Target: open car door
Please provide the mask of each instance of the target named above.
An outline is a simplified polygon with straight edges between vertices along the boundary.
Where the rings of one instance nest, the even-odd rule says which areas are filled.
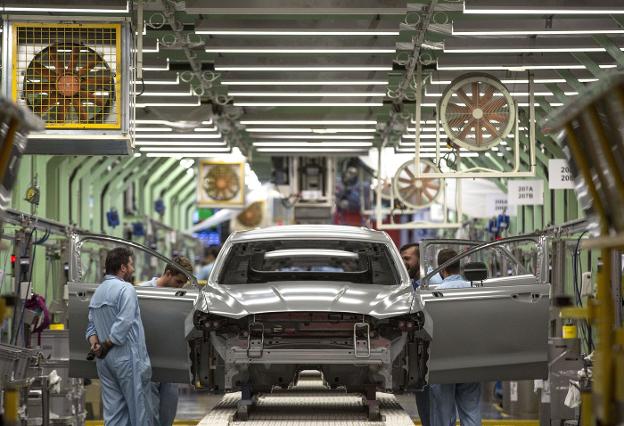
[[[424,278],[418,292],[425,310],[431,316],[433,333],[429,348],[428,383],[455,383],[542,378],[547,376],[549,299],[550,285],[541,281],[542,273],[529,273],[520,265],[512,265],[519,261],[503,246],[516,242],[532,242],[544,248],[543,241],[535,237],[514,237],[470,248],[444,264],[432,269]],[[506,273],[512,274],[493,278],[483,277],[470,288],[448,289],[438,289],[428,285],[429,279],[447,266],[459,261],[463,270],[470,260],[483,259],[488,250],[492,256],[503,256],[511,265],[505,267]],[[481,262],[484,272],[489,268]],[[475,262],[469,266],[474,269]]]
[[[189,346],[186,340],[184,327],[185,319],[193,309],[199,290],[136,287],[148,351],[152,368],[152,380],[173,383],[190,383],[190,365]],[[97,285],[84,283],[69,283],[70,369],[70,377],[98,378],[94,362],[86,359],[89,348],[85,336],[88,319],[88,306]]]

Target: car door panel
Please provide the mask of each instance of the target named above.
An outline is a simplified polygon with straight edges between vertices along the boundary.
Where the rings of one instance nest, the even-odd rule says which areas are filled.
[[[455,383],[542,378],[546,377],[547,367],[548,335],[547,331],[549,304],[549,285],[539,284],[530,274],[522,279],[523,285],[501,285],[456,289],[430,290],[426,289],[420,290],[420,296],[424,304],[424,309],[432,318],[433,334],[429,352],[429,383]],[[535,285],[525,283],[531,276]]]
[[[190,362],[188,344],[185,337],[184,324],[186,318],[192,310],[198,295],[198,290],[153,288],[145,287],[136,287],[146,339],[146,344],[152,368],[152,380],[173,383],[190,383]],[[84,338],[88,321],[88,304],[98,284],[78,283],[69,283],[69,317],[70,339],[70,377],[98,378],[94,361],[86,361],[89,346]]]

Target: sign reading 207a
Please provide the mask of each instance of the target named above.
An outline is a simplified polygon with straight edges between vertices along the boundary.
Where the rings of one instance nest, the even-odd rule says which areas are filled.
[[[572,175],[570,167],[567,161],[563,159],[550,159],[548,165],[549,175],[548,180],[550,189],[574,189],[574,179]]]

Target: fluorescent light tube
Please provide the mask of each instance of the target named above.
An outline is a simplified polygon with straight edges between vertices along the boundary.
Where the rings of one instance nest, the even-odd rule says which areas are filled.
[[[156,147],[149,147],[147,148],[140,148],[140,152],[169,152],[173,153],[196,152],[226,152],[231,149],[228,147],[213,147],[209,148],[193,147],[168,147],[164,148]]]
[[[27,6],[23,7],[11,6],[5,6],[1,8],[3,12],[33,12],[56,13],[64,13],[62,12],[71,13],[129,13],[129,4],[127,1],[125,9],[112,9],[80,8],[52,8],[45,6],[39,7]]]
[[[312,152],[316,153],[317,152],[337,153],[340,152],[357,152],[366,151],[366,149],[344,148],[320,148],[316,149],[310,148],[258,148],[257,150],[258,152],[277,153],[286,153],[295,152],[299,153]]]
[[[199,30],[195,29],[195,34],[216,35],[292,35],[315,36],[396,36],[401,33],[398,31],[385,31],[369,30],[347,31],[333,31],[311,30],[307,31],[287,30]]]
[[[351,53],[358,54],[376,54],[395,53],[397,49],[369,49],[371,48],[353,49],[327,48],[325,49],[321,48],[317,49],[313,48],[307,49],[301,49],[261,48],[256,49],[242,48],[207,48],[204,50],[208,53],[247,53],[256,54],[265,53],[288,54],[304,54],[308,53],[313,54],[322,54],[343,53],[347,54]]]
[[[146,157],[152,158],[161,157],[181,159],[182,158],[198,158],[211,157],[211,153],[203,152],[173,153],[159,153],[149,152],[151,153],[146,153]],[[225,151],[213,151],[212,153],[216,154],[223,153],[228,153],[232,150],[228,149]],[[191,171],[194,169],[187,169]]]
[[[346,86],[361,85],[365,86],[380,85],[388,85],[388,81],[229,81],[225,80],[220,83],[225,86],[229,85],[236,86],[323,86],[328,85]]]
[[[463,4],[463,14],[482,14],[505,15],[586,15],[605,15],[624,14],[624,9],[613,9],[609,10],[605,9],[565,9],[567,8],[557,9],[536,8],[532,9],[528,8],[525,9],[521,8],[516,9],[510,8],[490,9],[486,7],[466,7],[465,1]]]
[[[180,139],[217,139],[222,137],[221,133],[213,134],[187,134],[181,133],[179,134],[165,134],[167,135],[159,134],[143,134],[134,136],[138,139],[140,138],[147,139],[153,138],[154,139],[167,139],[171,140]]]
[[[241,97],[371,97],[386,96],[386,92],[344,92],[340,93],[332,92],[317,92],[313,93],[309,92],[228,92],[228,96]]]
[[[172,132],[173,130],[172,128],[166,127],[139,127],[135,128],[136,133],[137,132]]]
[[[160,106],[165,107],[192,107],[199,106],[200,102],[199,97],[196,103],[177,103],[157,102],[136,103],[134,107],[140,108]]]
[[[589,35],[604,34],[620,34],[624,33],[624,29],[596,30],[597,29],[589,30],[580,30],[582,29],[574,30],[493,30],[489,31],[485,30],[471,31],[455,31],[453,28],[452,35],[471,36],[501,36],[522,35],[526,36],[531,35],[581,35],[585,34]]]
[[[136,146],[166,146],[170,147],[181,146],[224,146],[228,144],[224,141],[146,141],[138,140],[134,142]]]
[[[253,146],[258,147],[278,147],[282,148],[291,147],[296,147],[300,148],[305,147],[315,148],[332,147],[372,147],[372,142],[348,142],[322,142],[318,143],[300,142],[289,142],[285,143],[279,142],[253,142]]]
[[[216,131],[218,130],[216,126],[212,126],[214,127],[199,127],[194,129],[195,132],[211,132]]]
[[[377,129],[373,128],[327,128],[323,129],[301,128],[247,128],[246,131],[252,133],[312,133],[321,134],[344,133],[375,133]]]
[[[352,139],[360,140],[371,140],[375,139],[375,136],[369,135],[327,135],[329,136],[321,135],[256,135],[253,137],[260,139],[283,139],[287,140],[296,139],[323,140],[333,139],[338,140],[354,140]]]
[[[378,107],[383,106],[383,102],[373,102],[351,103],[335,103],[317,102],[319,103],[311,102],[234,102],[234,106],[251,107],[257,107],[270,106],[274,107],[283,106],[301,106],[308,107],[306,106],[315,107],[333,107],[331,106],[340,107]],[[431,104],[432,107],[436,104]]]
[[[215,66],[215,71],[248,71],[265,72],[269,71],[273,72],[278,71],[286,71],[290,72],[295,71],[300,71],[304,72],[309,71],[315,72],[322,71],[391,71],[393,66]]]
[[[240,123],[244,125],[376,125],[378,121],[372,120],[241,120]]]

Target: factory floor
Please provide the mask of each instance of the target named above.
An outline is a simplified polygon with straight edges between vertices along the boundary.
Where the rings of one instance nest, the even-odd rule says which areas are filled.
[[[181,426],[190,425],[194,425],[216,406],[222,398],[222,395],[214,395],[207,393],[196,392],[190,387],[181,387],[176,420],[175,424]],[[535,420],[525,420],[511,419],[503,413],[497,404],[482,402],[483,424],[489,426],[536,426],[540,423]],[[416,425],[420,424],[416,406],[415,399],[413,394],[406,394],[402,395],[396,395],[396,398],[403,408],[414,421]],[[88,423],[88,426],[100,426],[102,422],[93,421]]]

